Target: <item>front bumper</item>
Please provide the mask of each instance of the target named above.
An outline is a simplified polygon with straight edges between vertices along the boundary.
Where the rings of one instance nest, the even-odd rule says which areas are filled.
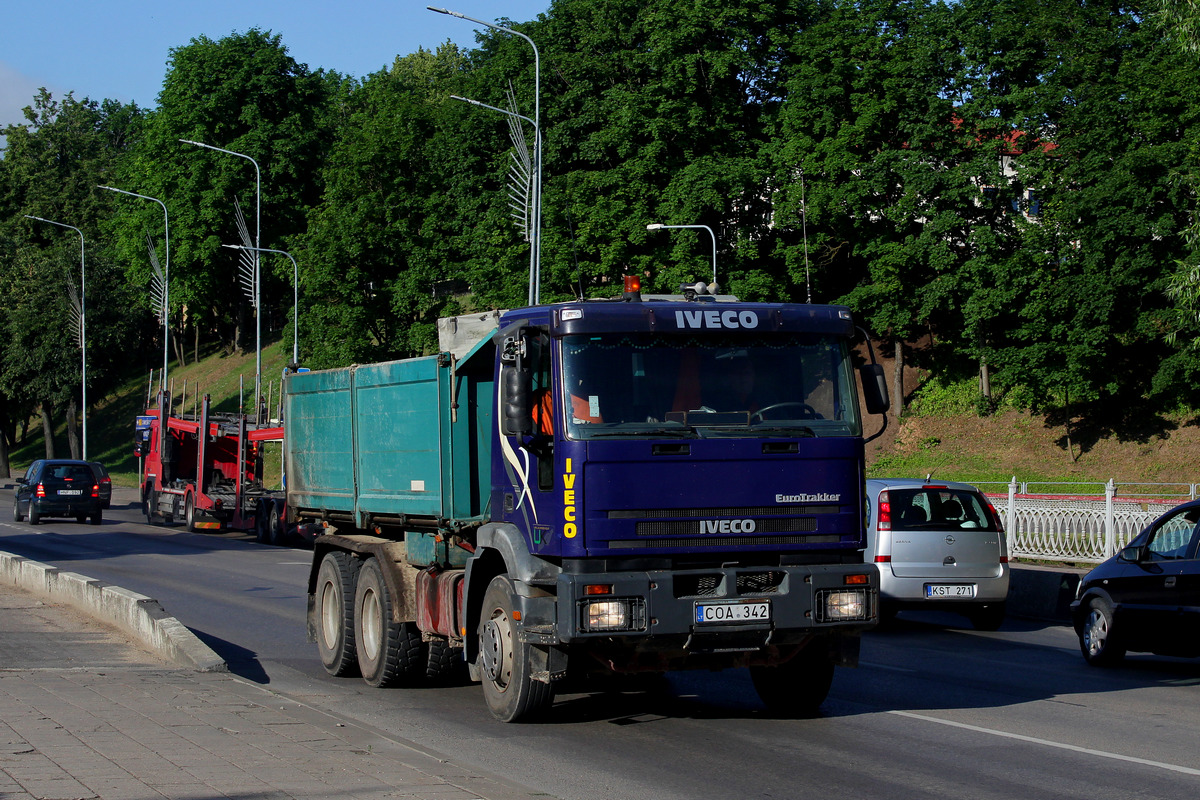
[[[739,567],[735,566],[687,570],[629,571],[592,574],[559,574],[555,623],[557,643],[580,645],[607,643],[638,651],[704,654],[747,651],[801,644],[816,634],[855,634],[877,623],[879,579],[874,565],[867,564]],[[755,606],[755,615],[744,618],[724,611],[739,605]],[[709,614],[715,605],[723,610],[721,614]]]

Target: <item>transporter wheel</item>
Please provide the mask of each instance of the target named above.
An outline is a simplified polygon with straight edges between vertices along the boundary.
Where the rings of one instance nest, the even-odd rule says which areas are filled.
[[[788,717],[811,717],[817,714],[831,687],[834,671],[834,665],[822,640],[817,638],[802,649],[790,660],[777,666],[750,666],[750,673],[756,691],[771,714]]]
[[[358,577],[354,603],[354,629],[358,666],[365,682],[374,687],[386,687],[423,676],[426,668],[427,653],[419,630],[413,622],[393,622],[393,600],[389,593],[378,560],[370,557],[363,565]]]
[[[1086,662],[1094,666],[1110,666],[1120,662],[1127,653],[1119,635],[1115,633],[1113,611],[1111,605],[1101,597],[1092,597],[1086,607],[1086,615],[1081,626],[1077,630],[1081,652]]]
[[[286,537],[278,506],[272,503],[269,511],[267,515],[266,530],[269,543],[274,546],[283,546],[286,542]]]
[[[317,646],[322,663],[329,674],[340,677],[354,674],[358,667],[355,652],[353,601],[360,562],[348,553],[333,550],[324,556],[318,571],[314,612],[316,619]]]
[[[188,532],[196,532],[195,522],[196,518],[194,502],[194,495],[188,494],[185,500],[185,527]]]
[[[513,615],[515,593],[513,583],[507,575],[500,575],[492,579],[485,593],[480,616],[479,641],[479,664],[482,674],[485,700],[493,716],[503,722],[517,722],[529,719],[548,708],[553,702],[554,690],[552,684],[536,681],[531,678],[530,645],[519,641],[516,622]]]

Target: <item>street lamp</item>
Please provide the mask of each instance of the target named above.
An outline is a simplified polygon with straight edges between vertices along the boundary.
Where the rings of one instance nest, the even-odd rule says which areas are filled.
[[[165,392],[167,388],[169,344],[170,340],[169,331],[169,219],[165,203],[156,198],[100,184],[99,188],[158,203],[162,207],[164,215],[165,263],[163,281],[163,300],[162,305],[164,332],[164,358],[160,389]]]
[[[713,283],[717,283],[717,244],[715,234],[709,226],[703,225],[667,225],[659,223],[651,223],[646,226],[647,231],[653,231],[665,229],[703,229],[707,230],[712,238],[712,243]]]
[[[223,247],[232,249],[281,254],[286,256],[292,261],[294,269],[294,309],[293,313],[294,321],[293,363],[299,365],[298,351],[298,264],[289,252],[281,250],[256,247],[251,248],[246,246],[225,244]]]
[[[540,132],[540,55],[537,47],[530,37],[513,29],[497,25],[450,10],[427,5],[428,10],[455,17],[524,39],[533,49],[535,61],[535,112],[532,122],[535,134],[534,158],[535,162],[533,201],[534,206],[530,285],[529,292],[531,304],[540,303],[541,194],[542,176],[542,152]]]
[[[81,238],[81,283],[79,303],[80,316],[79,331],[79,339],[82,356],[81,376],[82,402],[82,454],[83,460],[87,461],[87,410],[86,367],[87,363],[86,352],[86,289],[84,236],[79,228],[59,222],[31,215],[25,215],[26,218],[74,230]]]
[[[254,258],[254,302],[256,321],[256,396],[261,392],[261,276],[258,256],[261,230],[261,174],[259,166],[256,160],[245,154],[195,141],[179,138],[180,142],[240,157],[250,161],[254,166],[256,173],[256,219],[255,248],[246,248],[255,251]]]

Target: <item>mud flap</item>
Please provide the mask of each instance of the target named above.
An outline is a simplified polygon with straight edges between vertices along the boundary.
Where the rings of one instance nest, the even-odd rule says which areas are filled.
[[[529,651],[531,675],[531,679],[544,683],[551,683],[561,680],[566,677],[568,659],[566,649],[557,646],[531,645]]]

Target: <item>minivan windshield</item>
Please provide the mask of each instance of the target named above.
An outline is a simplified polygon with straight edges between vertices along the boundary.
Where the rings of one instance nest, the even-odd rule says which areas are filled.
[[[578,439],[624,436],[714,437],[719,436],[858,436],[862,431],[846,340],[827,334],[780,332],[710,332],[672,335],[657,333],[604,333],[569,335],[562,342],[563,407],[568,437]]]

